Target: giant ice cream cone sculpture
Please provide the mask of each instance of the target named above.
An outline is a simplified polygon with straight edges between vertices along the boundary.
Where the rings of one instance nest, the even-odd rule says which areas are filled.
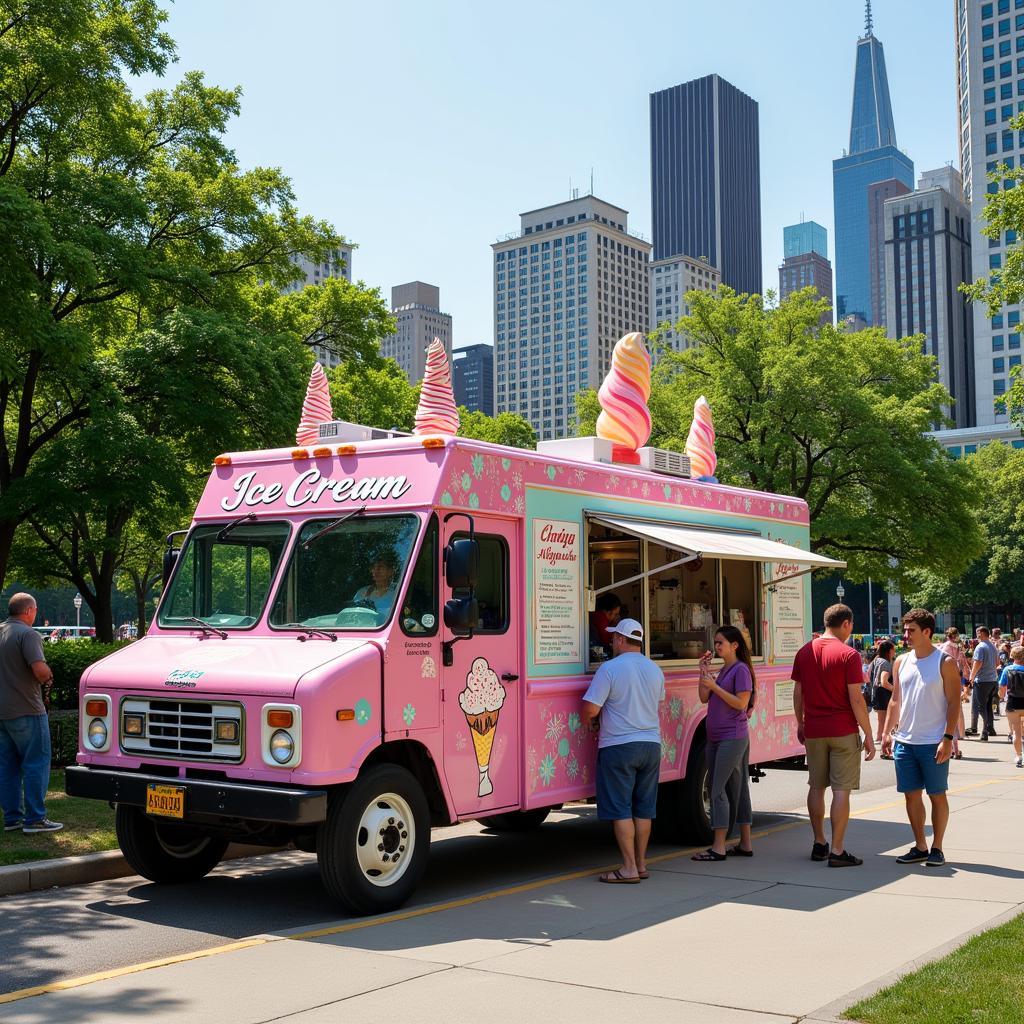
[[[651,389],[651,360],[642,334],[634,332],[625,335],[616,343],[612,355],[612,365],[599,391],[598,397],[602,410],[597,420],[596,433],[598,437],[611,441],[613,445],[612,455],[613,461],[635,464],[639,463],[637,451],[649,438],[652,426],[651,416],[647,405]]]
[[[296,436],[296,442],[300,445],[314,445],[319,439],[318,427],[320,423],[333,421],[333,415],[328,382],[321,363],[316,362],[312,370],[305,397]]]
[[[691,424],[684,452],[689,457],[691,476],[696,479],[717,483],[717,479],[714,475],[717,463],[715,451],[715,434],[710,407],[705,397],[701,395],[695,403],[693,420]]]
[[[438,433],[455,435],[459,427],[459,416],[453,393],[450,368],[443,343],[436,337],[428,348],[425,370],[418,407],[415,416],[414,434]]]
[[[474,660],[466,680],[466,688],[459,695],[459,701],[471,731],[479,772],[478,796],[483,797],[493,793],[493,785],[489,777],[490,761],[499,714],[505,700],[505,690],[485,658],[481,657]]]

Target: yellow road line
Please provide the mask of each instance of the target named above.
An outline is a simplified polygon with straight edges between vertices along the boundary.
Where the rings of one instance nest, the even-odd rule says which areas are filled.
[[[507,896],[517,895],[614,870],[615,864],[600,867],[584,869],[471,896],[382,916],[347,922],[341,925],[282,935],[283,940],[302,941],[347,933],[394,923],[490,901]],[[37,996],[67,990],[157,968],[237,951],[265,944],[274,940],[266,938],[253,938],[211,948],[19,990],[0,995],[0,1005]],[[752,832],[752,839],[759,839],[807,824],[801,819]],[[1014,776],[1008,779],[988,779],[949,790],[949,794],[958,794],[990,785],[1024,780]],[[688,847],[649,858],[648,864],[661,863],[690,855],[702,847]],[[851,812],[854,817],[903,806],[902,799]]]

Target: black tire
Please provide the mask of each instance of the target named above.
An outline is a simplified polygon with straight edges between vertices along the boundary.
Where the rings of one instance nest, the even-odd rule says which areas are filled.
[[[164,884],[179,884],[199,880],[220,863],[228,844],[227,840],[204,835],[186,825],[157,823],[137,808],[123,805],[116,805],[115,828],[120,848],[126,860],[135,872],[152,881]]]
[[[702,733],[695,737],[688,760],[686,774],[683,779],[663,784],[659,787],[659,798],[656,824],[658,828],[658,838],[682,844],[706,845],[711,843],[714,837],[710,819],[710,809],[708,803],[708,773],[706,761],[706,739]],[[729,834],[733,831],[737,809],[730,807]]]
[[[331,794],[326,821],[318,829],[316,850],[322,882],[329,895],[351,913],[362,915],[386,912],[401,907],[414,891],[426,867],[430,842],[430,817],[427,799],[419,782],[408,770],[395,765],[380,765],[369,770],[349,787]],[[376,850],[370,840],[375,837]]]
[[[496,832],[527,832],[539,828],[547,818],[552,808],[539,808],[530,810],[509,812],[476,819],[480,824]]]

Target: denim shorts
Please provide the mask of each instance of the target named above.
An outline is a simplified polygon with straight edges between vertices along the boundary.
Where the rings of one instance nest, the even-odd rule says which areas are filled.
[[[935,757],[939,744],[908,744],[898,741],[894,745],[893,753],[897,782],[897,790],[901,793],[915,792],[923,789],[930,795],[946,793],[948,785],[949,761],[937,765]]]
[[[638,741],[603,747],[598,752],[596,787],[598,816],[602,820],[623,820],[632,818],[653,819],[656,815],[658,784],[661,756],[661,743]]]

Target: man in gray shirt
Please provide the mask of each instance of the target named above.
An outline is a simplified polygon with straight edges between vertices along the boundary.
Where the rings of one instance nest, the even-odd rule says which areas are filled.
[[[45,798],[48,786],[51,756],[48,718],[44,701],[44,689],[47,693],[54,677],[46,662],[40,635],[32,628],[37,612],[36,600],[28,593],[16,593],[9,600],[9,618],[0,625],[0,805],[3,811],[5,832],[20,830],[27,834],[58,831],[63,825],[46,819]]]
[[[993,697],[997,690],[998,676],[998,658],[996,650],[990,640],[990,632],[987,627],[981,626],[976,629],[978,641],[973,654],[970,681],[972,685],[972,697],[971,728],[965,731],[965,735],[977,735],[977,728],[979,713],[982,719],[982,731],[981,740],[987,741],[991,735],[995,735],[993,712]]]

